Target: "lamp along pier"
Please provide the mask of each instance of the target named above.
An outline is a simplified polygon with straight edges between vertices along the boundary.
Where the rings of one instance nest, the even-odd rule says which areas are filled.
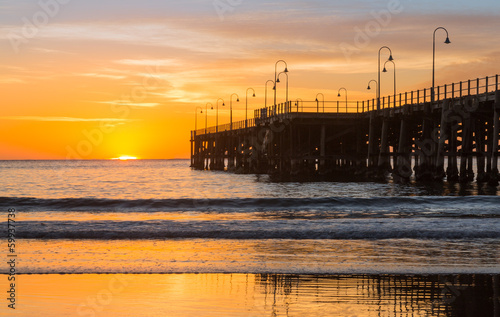
[[[268,174],[280,180],[343,180],[347,181],[368,180],[383,180],[390,174],[395,181],[408,181],[413,176],[418,181],[433,181],[446,179],[452,182],[487,182],[493,185],[498,184],[498,163],[500,120],[500,102],[499,75],[436,87],[432,95],[432,89],[412,91],[365,101],[303,101],[299,99],[255,110],[252,119],[191,131],[191,167],[201,170],[224,171],[247,173]]]

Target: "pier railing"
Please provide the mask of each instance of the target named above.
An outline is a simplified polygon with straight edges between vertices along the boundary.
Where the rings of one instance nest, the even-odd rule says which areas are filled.
[[[254,127],[256,122],[276,117],[294,113],[308,113],[351,114],[361,114],[372,111],[399,107],[410,104],[422,104],[441,101],[450,98],[460,98],[466,96],[485,94],[499,90],[500,86],[499,79],[499,75],[498,75],[453,83],[440,86],[436,86],[433,93],[432,88],[428,88],[380,97],[380,101],[376,98],[364,101],[325,101],[321,100],[309,101],[304,101],[300,99],[258,109],[254,110],[254,118],[212,127],[195,131],[197,135],[227,131]]]

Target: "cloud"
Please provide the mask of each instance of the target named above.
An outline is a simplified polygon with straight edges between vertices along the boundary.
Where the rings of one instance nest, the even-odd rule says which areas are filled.
[[[26,83],[26,81],[18,78],[0,78],[0,83],[5,84],[13,84],[22,83]]]
[[[85,118],[63,117],[54,117],[32,116],[3,116],[5,117],[0,117],[0,119],[6,120],[27,121],[51,122],[111,122],[122,123],[136,121],[132,119],[107,118]]]
[[[121,60],[114,61],[117,63],[131,66],[179,66],[180,62],[179,60],[175,59],[123,59]]]
[[[84,73],[82,74],[75,74],[78,76],[92,77],[99,78],[116,79],[118,79],[117,80],[126,78],[125,76],[113,75],[106,74],[92,73]]]
[[[162,105],[159,103],[138,103],[130,101],[120,100],[117,100],[113,101],[101,101],[96,103],[115,105],[125,106],[136,107],[144,107],[149,108],[156,107]]]
[[[72,54],[70,53],[65,51],[50,49],[37,47],[37,48],[30,49],[36,52],[44,53],[49,54]]]

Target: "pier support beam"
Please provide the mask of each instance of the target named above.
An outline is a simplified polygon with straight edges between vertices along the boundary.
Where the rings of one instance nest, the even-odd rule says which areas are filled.
[[[454,182],[458,181],[459,177],[457,161],[458,134],[459,124],[458,117],[454,108],[451,105],[447,116],[450,126],[449,150],[448,151],[448,165],[446,170],[447,182]]]
[[[320,144],[319,148],[320,152],[320,157],[318,171],[320,174],[324,172],[326,168],[325,164],[326,146],[326,127],[325,125],[321,125],[320,138]]]
[[[490,142],[490,146],[492,146],[491,165],[491,170],[488,183],[493,186],[498,185],[498,155],[499,145],[498,145],[500,129],[500,90],[495,91],[495,98],[493,120],[493,130],[492,145]]]
[[[487,181],[487,175],[485,171],[485,160],[487,156],[485,145],[486,145],[485,138],[485,121],[478,119],[476,119],[475,124],[475,139],[476,149],[477,171],[477,177],[476,179],[478,183],[481,183]]]
[[[461,151],[460,170],[459,183],[466,183],[474,179],[471,163],[472,155],[472,124],[471,113],[467,111],[468,107],[463,105],[464,112],[462,120],[462,146]],[[464,102],[470,102],[469,100]]]
[[[435,140],[431,137],[434,129],[434,124],[430,107],[430,105],[424,105],[424,118],[422,121],[422,128],[420,140],[416,143],[419,157],[418,164],[416,162],[415,172],[416,180],[421,181],[432,181],[434,177],[433,173],[435,169],[435,166],[433,166],[433,160],[436,154],[436,149]]]
[[[377,178],[385,178],[385,173],[389,173],[391,169],[389,153],[388,139],[389,135],[389,113],[390,109],[384,109],[383,111],[384,115],[383,122],[382,121],[381,141],[379,157],[378,162],[378,173]]]
[[[397,182],[408,182],[412,174],[411,161],[411,143],[409,129],[409,124],[407,116],[410,107],[406,104],[403,108],[403,114],[401,118],[400,128],[399,133],[399,138],[397,162],[396,167],[393,172],[393,179]]]
[[[436,160],[436,167],[434,175],[434,180],[442,180],[445,176],[444,164],[445,152],[445,148],[446,140],[449,140],[448,129],[449,125],[448,124],[447,115],[450,101],[447,99],[443,101],[442,108],[438,145]]]

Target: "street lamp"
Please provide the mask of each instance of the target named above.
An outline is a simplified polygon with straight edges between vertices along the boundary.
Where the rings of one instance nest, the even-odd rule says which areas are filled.
[[[324,111],[324,106],[325,98],[323,94],[322,93],[318,93],[316,96],[316,100],[315,100],[317,103],[317,111],[319,114],[319,103],[318,96],[321,95],[323,99],[322,101],[323,103],[323,113]]]
[[[277,77],[277,64],[281,62],[285,64],[285,68],[283,72],[287,73],[288,71],[287,67],[287,63],[283,60],[278,60],[275,64],[275,78],[274,83],[276,84],[278,78]],[[275,85],[274,98],[274,105],[276,105],[276,87]]]
[[[367,88],[367,90],[371,90],[370,84],[371,82],[375,82],[376,86],[378,84],[376,80],[373,79],[369,81]]]
[[[431,101],[433,102],[435,98],[435,94],[434,90],[435,84],[435,39],[436,31],[440,29],[444,30],[446,33],[446,39],[444,43],[446,44],[450,44],[449,35],[447,30],[443,27],[439,27],[435,29],[433,35],[433,57],[432,76],[432,82],[431,97]]]
[[[387,61],[384,64],[384,68],[382,72],[387,72],[386,65],[389,62],[391,62],[393,64],[394,68],[394,108],[396,104],[396,66],[394,61]]]
[[[265,90],[265,106],[267,109],[267,84],[270,82],[274,83],[273,84],[273,90],[277,90],[276,89],[275,81],[271,80],[267,80],[269,81],[266,81]]]
[[[368,83],[367,90],[371,90],[370,83],[373,82],[378,86],[378,82],[377,81],[372,79],[372,81],[371,79]],[[369,105],[368,106],[369,108]]]
[[[211,103],[207,103],[206,105],[205,120],[205,134],[207,133],[207,129],[208,117],[208,105],[210,104],[212,111],[213,109],[213,105]]]
[[[246,93],[246,100],[245,121],[245,128],[249,127],[248,126],[247,119],[248,121],[247,117],[248,101],[248,91],[251,90],[253,91],[253,97],[256,97],[255,92],[255,90],[254,89],[250,87],[251,88],[247,88]]]
[[[200,113],[202,114],[203,112],[202,108],[198,106],[197,108],[196,106],[195,115],[195,131],[197,131],[197,119],[198,109],[200,109]]]
[[[346,113],[348,112],[348,108],[347,93],[347,89],[343,87],[341,87],[338,91],[338,97],[341,97],[340,91],[343,90],[345,91],[345,95],[346,109]]]
[[[282,72],[278,74],[276,83],[280,83],[279,77],[281,74],[285,74],[286,76],[286,102],[288,102],[288,73],[286,72]]]
[[[223,103],[222,106],[225,106],[224,100],[221,98],[220,97],[217,101],[216,112],[216,132],[218,132],[218,111],[219,101],[220,99]]]
[[[297,98],[296,100],[296,104],[295,104],[297,107],[297,112],[299,112],[299,102],[301,102],[302,106],[302,112],[303,110],[303,100],[301,98]]]
[[[380,71],[381,73],[380,66],[380,54],[382,49],[386,48],[390,53],[390,57],[389,55],[388,61],[393,61],[392,52],[390,48],[386,46],[382,46],[379,50],[378,55],[378,76],[377,95],[377,110],[380,110]]]
[[[237,100],[235,101],[239,102],[239,98],[238,94],[234,93],[230,96],[230,130],[232,130],[232,98],[235,94],[237,96]]]

